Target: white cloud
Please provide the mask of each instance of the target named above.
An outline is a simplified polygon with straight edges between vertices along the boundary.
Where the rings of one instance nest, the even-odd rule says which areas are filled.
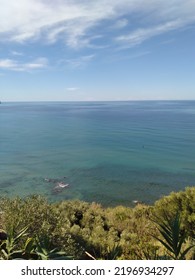
[[[0,60],[0,68],[5,69],[13,69],[18,66],[17,65],[17,64],[14,60],[8,59],[4,59]]]
[[[122,35],[118,39],[122,45],[124,41],[129,41],[131,45],[141,43],[145,40],[171,30],[179,28],[195,22],[195,1],[193,0],[138,0],[100,0],[96,1],[88,0],[57,0],[53,1],[45,0],[20,0],[14,1],[0,0],[0,40],[17,42],[19,43],[31,40],[42,40],[53,43],[60,39],[64,41],[70,48],[76,48],[90,46],[93,39],[92,33],[99,36],[106,32],[107,25],[100,25],[107,21],[113,22],[118,28],[122,28],[126,26],[129,20],[131,24],[131,33]],[[166,26],[170,23],[177,22],[178,20],[181,24],[173,28]],[[145,23],[144,18],[146,18],[147,28],[144,28]],[[136,28],[138,20],[140,29]],[[141,19],[135,15],[140,15]],[[97,29],[92,31],[93,27]]]
[[[25,63],[14,60],[7,58],[9,59],[0,59],[0,69],[6,70],[19,71],[29,71],[33,70],[46,68],[48,64],[48,60],[45,58],[38,58],[32,61]]]

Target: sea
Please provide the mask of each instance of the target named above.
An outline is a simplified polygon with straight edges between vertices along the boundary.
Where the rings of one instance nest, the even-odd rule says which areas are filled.
[[[150,205],[165,195],[182,190],[187,186],[195,186],[195,101],[126,101],[122,102],[5,102],[0,103],[0,197],[24,197],[36,194],[44,196],[51,202],[73,199],[100,203],[106,207],[112,207],[117,205],[132,206],[136,200]]]

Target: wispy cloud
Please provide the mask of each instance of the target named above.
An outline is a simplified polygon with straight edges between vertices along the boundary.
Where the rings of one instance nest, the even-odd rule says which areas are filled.
[[[127,60],[138,59],[144,56],[150,55],[151,53],[151,51],[138,51],[140,52],[131,53],[133,54],[126,55],[122,53],[118,52],[115,54],[111,56],[110,56],[109,60],[110,62],[117,61]]]
[[[176,39],[172,38],[168,40],[165,40],[159,43],[161,45],[167,45],[171,44],[175,42],[175,40]]]
[[[21,52],[15,51],[11,51],[11,55],[16,56],[23,56],[23,53]]]
[[[41,57],[42,58],[38,58],[33,61],[29,62],[24,64],[24,68],[29,70],[38,69],[46,68],[48,66],[48,62],[47,58]]]
[[[116,40],[118,42],[125,48],[126,47],[131,47],[140,44],[145,41],[151,38],[152,37],[157,36],[164,33],[177,29],[183,26],[183,22],[179,20],[177,20],[175,21],[167,22],[163,24],[146,28],[140,28],[126,35],[122,35],[117,37]]]
[[[127,26],[129,22],[126,18],[122,18],[124,19],[120,19],[116,21],[116,22],[112,27],[117,29],[121,29]]]
[[[32,61],[24,63],[25,62],[19,62],[19,61],[7,58],[5,59],[0,59],[0,69],[4,70],[21,71],[29,71],[46,68],[48,65],[48,61],[46,58],[42,57],[43,58],[38,58]]]
[[[92,55],[81,56],[76,58],[70,59],[65,60],[64,63],[68,65],[70,67],[74,69],[81,68],[85,67],[95,56],[95,54],[90,54]]]
[[[89,47],[94,39],[94,35],[99,36],[106,34],[108,25],[103,23],[108,22],[119,29],[126,27],[131,18],[129,33],[122,34],[116,38],[119,44],[128,43],[132,45],[140,44],[146,40],[163,33],[178,29],[182,27],[195,22],[195,1],[191,0],[171,0],[167,1],[161,0],[100,0],[96,1],[82,0],[58,0],[54,1],[40,0],[20,0],[14,1],[0,0],[0,24],[1,28],[0,33],[0,40],[20,43],[35,40],[45,40],[43,42],[54,43],[61,39],[68,47],[73,48]],[[115,36],[113,33],[108,39],[112,41]],[[134,28],[138,22],[139,20],[139,29]],[[145,23],[144,18],[146,18],[147,28],[144,27]],[[142,19],[136,17],[138,14],[142,16]]]
[[[78,91],[80,89],[77,87],[69,87],[65,89],[68,90],[66,91],[73,92]]]
[[[111,63],[117,61],[124,61],[122,60],[128,61],[141,58],[145,56],[147,56],[151,54],[151,51],[135,51],[137,52],[133,52],[129,54],[118,52],[113,53],[115,54],[110,55],[110,56],[107,61],[109,63]]]

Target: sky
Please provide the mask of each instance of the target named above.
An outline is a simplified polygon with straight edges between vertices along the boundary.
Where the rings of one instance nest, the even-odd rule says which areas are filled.
[[[111,101],[126,100],[172,100],[195,99],[195,0],[46,0],[0,0],[0,101],[11,101]]]

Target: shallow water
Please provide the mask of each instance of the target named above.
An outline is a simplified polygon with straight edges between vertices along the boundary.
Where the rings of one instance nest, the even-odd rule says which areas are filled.
[[[67,199],[81,199],[87,201],[95,201],[107,206],[122,204],[131,206],[133,200],[139,200],[148,203],[152,203],[162,196],[174,191],[182,190],[188,185],[195,185],[195,101],[145,101],[140,102],[99,102],[23,103],[1,103],[0,108],[0,196],[25,196],[31,194],[42,194],[52,201]],[[56,181],[66,182],[71,186],[58,193],[52,192]],[[45,178],[56,179],[48,183]]]

